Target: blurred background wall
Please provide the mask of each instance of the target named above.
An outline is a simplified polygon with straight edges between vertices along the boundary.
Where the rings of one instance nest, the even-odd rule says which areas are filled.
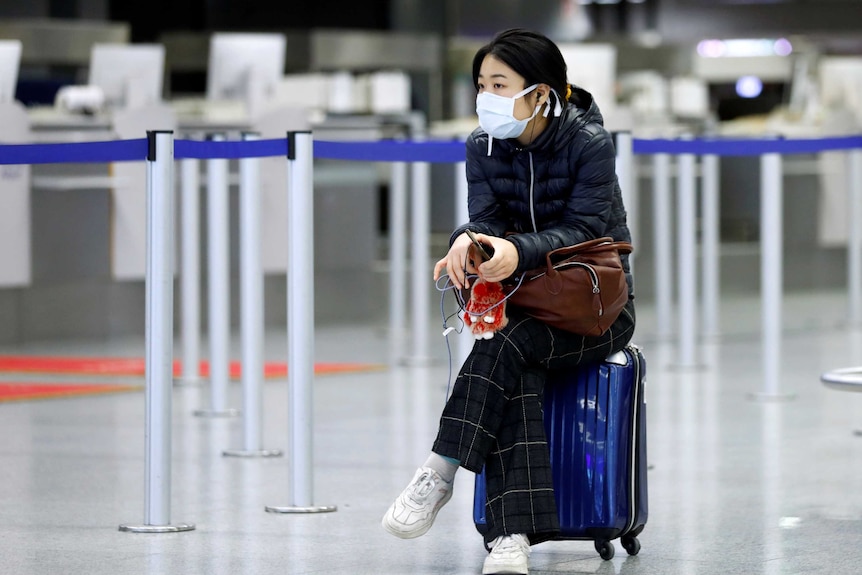
[[[321,0],[313,3],[266,0],[30,0],[0,0],[0,40],[17,39],[23,42],[15,96],[26,108],[35,138],[44,140],[112,137],[117,131],[110,113],[67,113],[56,105],[62,88],[87,84],[93,44],[103,42],[126,44],[156,43],[165,46],[163,97],[185,132],[219,128],[237,131],[262,126],[239,102],[206,102],[210,41],[217,32],[271,32],[285,35],[287,48],[277,93],[280,103],[303,112],[297,125],[311,125],[320,139],[355,139],[423,135],[459,138],[476,126],[470,63],[477,47],[503,28],[518,26],[541,31],[565,47],[571,80],[594,92],[610,130],[630,130],[638,137],[675,137],[682,134],[818,136],[862,131],[862,0]],[[114,240],[121,197],[110,184],[88,185],[117,173],[107,166],[76,166],[70,180],[66,167],[34,166],[30,199],[32,278],[30,285],[0,289],[0,342],[56,337],[138,334],[143,330],[143,285],[139,278],[118,279],[114,263],[125,248]],[[324,321],[382,321],[386,308],[385,280],[388,231],[389,171],[385,166],[324,163],[315,166],[321,251],[345,265],[339,232],[350,228],[358,259],[352,274],[365,299],[356,305],[342,301],[336,268],[321,271],[320,290],[333,290],[318,302],[318,318]],[[846,223],[842,220],[846,179],[841,158],[824,154],[785,159],[785,247],[795,256],[785,270],[786,288],[805,290],[838,285],[846,280]],[[758,287],[759,198],[756,158],[727,158],[721,166],[722,283],[727,290],[753,291]],[[639,298],[652,296],[650,213],[652,186],[649,158],[638,158],[638,249]],[[442,250],[454,221],[453,166],[432,166],[432,226],[434,255]],[[273,268],[267,274],[267,322],[284,323],[284,272]],[[236,234],[236,185],[232,189],[232,234]],[[283,121],[262,125],[282,134]],[[65,189],[75,177],[80,184],[73,195]],[[273,168],[271,181],[281,181],[280,167]],[[234,241],[231,258],[235,277],[237,253]],[[236,289],[232,291],[236,324]]]

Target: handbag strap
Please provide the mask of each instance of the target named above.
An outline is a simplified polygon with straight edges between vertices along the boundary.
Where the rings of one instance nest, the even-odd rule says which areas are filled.
[[[615,241],[610,237],[601,237],[576,244],[570,246],[566,246],[549,251],[546,256],[547,267],[550,271],[553,267],[553,262],[561,260],[576,254],[594,251],[598,249],[604,250],[609,248],[617,250],[621,254],[630,254],[633,250],[633,246],[630,242]]]

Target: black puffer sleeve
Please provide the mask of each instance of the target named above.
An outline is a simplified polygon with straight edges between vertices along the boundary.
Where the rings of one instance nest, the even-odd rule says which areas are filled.
[[[466,161],[468,192],[468,203],[469,223],[462,224],[456,228],[450,237],[450,244],[467,229],[488,235],[502,237],[506,231],[506,224],[500,203],[491,186],[489,177],[484,171],[485,162],[481,159],[487,154],[488,146],[488,136],[480,129],[476,129],[466,141]]]
[[[615,150],[611,136],[604,128],[596,124],[586,124],[570,142],[568,149],[560,149],[557,154],[566,154],[569,173],[572,179],[571,190],[560,218],[554,225],[538,232],[514,235],[509,238],[517,247],[520,258],[517,273],[536,268],[544,263],[546,253],[551,250],[604,236],[607,232],[617,183],[615,169]]]

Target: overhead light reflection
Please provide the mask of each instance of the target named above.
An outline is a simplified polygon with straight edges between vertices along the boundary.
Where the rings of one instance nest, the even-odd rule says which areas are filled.
[[[727,48],[723,41],[713,39],[711,40],[704,40],[699,43],[697,48],[698,54],[704,57],[715,58],[721,57],[726,55]]]
[[[736,91],[739,96],[743,98],[755,98],[761,95],[763,88],[763,84],[760,78],[753,76],[743,76],[738,79],[736,83]]]
[[[781,56],[789,56],[793,52],[793,48],[791,42],[784,38],[782,38],[775,41],[773,48],[776,55]]]
[[[789,56],[793,50],[791,42],[785,38],[778,39],[706,39],[698,43],[697,51],[700,56],[709,58],[730,57]]]

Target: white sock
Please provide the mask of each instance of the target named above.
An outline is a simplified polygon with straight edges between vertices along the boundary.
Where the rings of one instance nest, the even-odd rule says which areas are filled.
[[[453,480],[456,472],[459,468],[457,461],[451,458],[447,458],[433,452],[431,454],[423,465],[423,467],[428,467],[436,471],[447,483],[451,483]]]

